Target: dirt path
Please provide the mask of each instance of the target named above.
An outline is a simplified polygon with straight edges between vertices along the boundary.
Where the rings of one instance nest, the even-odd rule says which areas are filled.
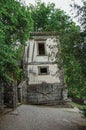
[[[72,109],[59,108],[47,107],[40,106],[28,105],[20,105],[16,110],[9,113],[0,118],[0,130],[86,130],[86,127],[85,128],[84,125],[86,126],[86,120],[86,119],[82,118],[78,111],[76,109],[75,111]]]

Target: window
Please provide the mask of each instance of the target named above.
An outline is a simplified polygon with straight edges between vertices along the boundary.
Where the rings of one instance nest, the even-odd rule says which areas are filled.
[[[38,67],[39,76],[40,75],[48,75],[49,73],[49,67],[48,66],[46,67]]]
[[[38,43],[38,55],[45,55],[45,43]]]

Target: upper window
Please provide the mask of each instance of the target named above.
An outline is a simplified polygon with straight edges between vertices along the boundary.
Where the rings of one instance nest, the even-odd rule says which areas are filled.
[[[38,55],[45,55],[45,43],[38,43]]]

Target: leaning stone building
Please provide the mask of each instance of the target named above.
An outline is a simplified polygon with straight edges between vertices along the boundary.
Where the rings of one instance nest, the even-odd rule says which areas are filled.
[[[28,42],[26,48],[25,46],[24,61],[24,71],[26,76],[27,82],[27,101],[32,104],[48,104],[59,103],[63,103],[67,98],[66,90],[64,82],[64,78],[63,69],[61,64],[60,49],[59,37],[57,33],[39,32],[35,32],[30,34],[30,39]]]

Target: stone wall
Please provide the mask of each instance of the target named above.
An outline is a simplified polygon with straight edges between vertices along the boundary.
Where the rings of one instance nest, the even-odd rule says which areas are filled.
[[[12,108],[16,107],[17,101],[17,87],[16,83],[11,83],[6,85],[5,84],[4,91],[4,103],[6,107],[12,107]]]
[[[18,102],[25,103],[27,103],[27,85],[26,81],[23,81],[19,84],[18,89]]]
[[[57,84],[53,84],[41,83],[43,84],[29,85],[28,88],[28,102],[32,104],[49,104],[58,103],[56,104],[61,103],[62,99],[63,101],[63,95],[62,97],[63,93],[62,95],[63,91],[63,88],[59,85],[61,84],[55,83]]]
[[[3,96],[3,89],[0,89],[0,111],[2,111],[4,107],[4,103]]]

